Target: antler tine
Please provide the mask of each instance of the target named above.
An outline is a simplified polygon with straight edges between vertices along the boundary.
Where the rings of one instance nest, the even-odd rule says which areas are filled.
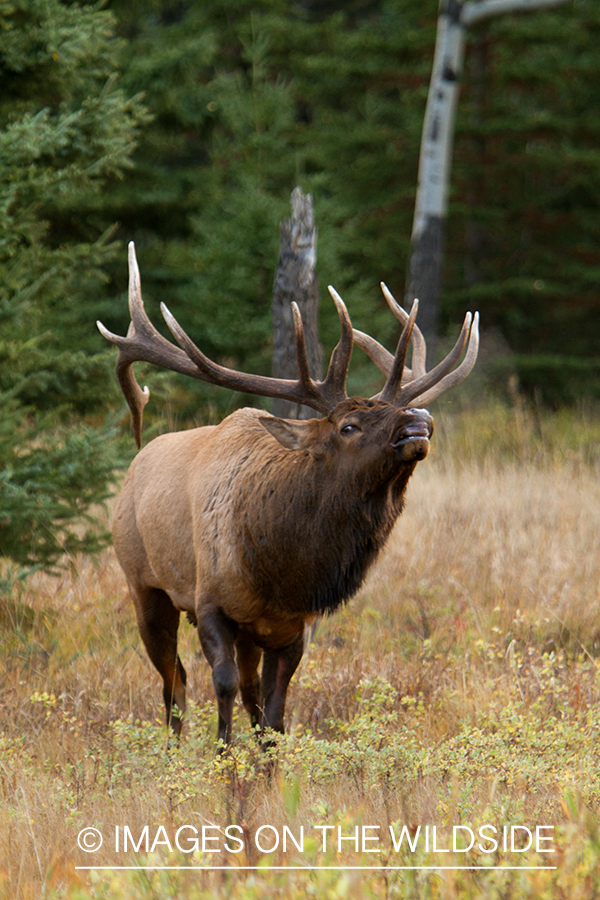
[[[392,368],[394,358],[392,354],[377,341],[369,335],[357,329],[353,329],[353,333],[354,343],[362,349],[382,372],[387,376]],[[405,369],[405,373],[410,370]]]
[[[305,336],[302,318],[299,308],[296,302],[292,301],[291,305],[293,320],[297,363],[300,381],[307,390],[314,390],[314,383],[311,378],[306,348]]]
[[[418,300],[415,298],[410,314],[399,339],[396,351],[390,371],[384,388],[380,395],[381,400],[401,405],[397,398],[404,369],[404,364],[408,348],[412,335],[418,310]]]
[[[347,397],[346,390],[346,380],[354,343],[352,325],[351,320],[344,302],[338,292],[329,284],[328,289],[335,304],[339,317],[341,333],[339,341],[332,352],[326,378],[322,385],[334,402],[334,405]]]
[[[476,357],[478,345],[478,315],[474,331],[471,327],[473,316],[468,312],[455,345],[445,358],[430,372],[406,385],[402,390],[398,400],[401,405],[408,406],[415,406],[418,399],[421,403],[426,396],[430,403],[448,388],[444,380],[451,371],[460,358],[468,342],[473,341],[474,358],[473,352],[469,355],[470,367],[468,371],[462,370],[465,374],[459,377],[459,382],[471,370]]]
[[[387,377],[391,370],[395,357],[377,341],[369,335],[354,328],[354,341],[370,358]],[[408,382],[424,375],[426,371],[426,343],[423,335],[415,322],[412,334],[412,353],[411,368],[405,365],[402,377],[402,383]],[[398,303],[385,283],[381,281],[380,286],[390,309],[404,328],[409,319],[409,314]]]
[[[410,406],[426,406],[443,394],[463,381],[472,370],[478,355],[479,339],[479,314],[477,311],[473,317],[466,354],[458,368],[442,377],[440,381],[431,388],[417,395],[411,402]]]
[[[417,325],[415,323],[412,336],[413,346],[411,365],[412,373],[414,378],[418,378],[425,374],[426,370],[426,344],[424,336]],[[386,300],[391,311],[404,327],[410,316],[396,300],[385,283],[381,281],[380,286]]]

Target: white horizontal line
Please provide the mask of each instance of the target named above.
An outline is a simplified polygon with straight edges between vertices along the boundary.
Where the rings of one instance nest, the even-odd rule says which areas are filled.
[[[192,870],[197,871],[224,870],[233,872],[250,870],[266,872],[276,870],[280,871],[299,870],[335,870],[339,871],[350,870],[375,871],[436,870],[504,871],[511,870],[555,870],[558,866],[315,866],[306,865],[302,866],[75,866],[75,870],[107,870],[111,871],[130,870],[149,870],[153,871],[166,870]]]

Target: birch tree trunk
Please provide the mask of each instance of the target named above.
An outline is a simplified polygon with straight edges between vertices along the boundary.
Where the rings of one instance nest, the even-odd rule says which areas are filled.
[[[406,304],[409,309],[414,298],[419,297],[419,324],[427,339],[436,336],[443,252],[443,228],[446,215],[456,107],[464,56],[465,28],[461,21],[463,0],[440,0],[433,66],[422,133],[417,187],[406,292]]]
[[[568,0],[453,0],[440,0],[434,59],[422,133],[417,188],[405,298],[408,309],[416,296],[420,300],[419,324],[426,337],[431,340],[437,333],[443,254],[444,229],[447,211],[456,109],[463,66],[467,27],[488,18],[506,13],[563,5]]]
[[[316,259],[316,233],[311,195],[304,195],[297,186],[291,194],[291,217],[281,223],[281,238],[279,258],[275,274],[272,300],[273,346],[272,375],[281,378],[298,378],[291,304],[292,300],[298,304],[303,320],[310,373],[313,378],[320,380],[322,376],[322,351],[318,336],[318,283],[315,271]],[[284,418],[301,419],[315,417],[314,409],[276,398],[272,404],[273,414]]]

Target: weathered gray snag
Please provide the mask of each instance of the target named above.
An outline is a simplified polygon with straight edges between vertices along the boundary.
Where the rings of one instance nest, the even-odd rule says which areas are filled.
[[[405,305],[410,306],[416,296],[420,301],[420,326],[426,338],[433,339],[437,330],[443,256],[443,243],[453,146],[455,115],[463,66],[466,30],[471,25],[501,14],[562,5],[568,0],[444,0],[440,0],[434,60],[422,133],[417,190],[405,298]]]
[[[292,310],[292,301],[298,305],[304,326],[307,355],[310,373],[313,378],[320,379],[322,374],[322,351],[318,336],[318,281],[315,273],[316,257],[316,228],[314,224],[312,196],[303,194],[297,186],[291,194],[291,217],[281,223],[281,238],[279,258],[275,274],[272,301],[273,343],[272,376],[293,379],[298,377]],[[274,399],[272,406],[273,414],[281,418],[302,419],[311,418],[315,414],[310,408],[284,399]]]

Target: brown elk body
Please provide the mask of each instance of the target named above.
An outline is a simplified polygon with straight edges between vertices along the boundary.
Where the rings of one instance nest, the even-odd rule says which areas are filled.
[[[353,332],[342,301],[334,294],[343,333],[324,382],[314,383],[306,371],[301,321],[295,312],[300,380],[294,383],[232,373],[204,358],[165,309],[165,319],[183,348],[183,352],[156,333],[144,314],[134,253],[130,246],[130,304],[133,320],[127,338],[119,338],[100,326],[103,335],[119,345],[118,373],[133,414],[139,444],[142,409],[147,397],[132,378],[131,362],[140,358],[217,383],[230,383],[257,394],[302,397],[327,417],[300,422],[278,419],[254,409],[240,409],[216,425],[163,435],[140,451],[127,474],[113,521],[114,545],[134,602],[139,629],[148,654],[161,675],[167,719],[178,734],[185,709],[185,671],[177,653],[177,633],[181,611],[196,625],[204,653],[211,667],[219,712],[218,736],[225,744],[230,740],[233,703],[238,691],[253,723],[283,731],[286,691],[303,652],[304,627],[318,615],[333,611],[356,592],[402,510],[407,483],[418,461],[426,457],[434,422],[427,411],[409,405],[414,400],[430,399],[466,377],[477,354],[477,327],[468,316],[454,351],[432,373],[425,373],[422,336],[414,328],[415,307],[410,317],[387,297],[394,312],[405,325],[395,358],[365,334]],[[382,394],[370,399],[345,397],[345,379],[353,341],[364,348],[388,377]],[[413,335],[413,372],[404,368],[404,355]],[[450,372],[468,341],[462,365]]]

